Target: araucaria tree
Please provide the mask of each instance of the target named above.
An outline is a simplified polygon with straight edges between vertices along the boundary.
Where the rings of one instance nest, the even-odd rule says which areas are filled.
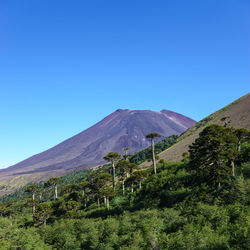
[[[146,138],[151,139],[152,153],[152,158],[154,170],[154,174],[156,174],[157,170],[156,172],[156,167],[155,152],[154,143],[154,139],[157,138],[161,137],[161,135],[157,133],[150,133],[146,135]]]
[[[25,190],[25,192],[33,194],[32,195],[32,210],[34,216],[35,213],[35,194],[39,192],[40,191],[40,187],[39,189],[38,185],[34,184],[30,184],[32,185],[27,186]]]
[[[90,187],[95,195],[96,195],[97,200],[97,204],[99,208],[100,206],[100,197],[101,199],[103,195],[105,206],[106,204],[106,197],[104,193],[103,194],[103,190],[107,187],[110,182],[111,185],[111,178],[112,178],[110,174],[104,172],[93,176],[93,178],[90,184]]]
[[[190,168],[193,172],[194,178],[194,183],[196,186],[205,185],[210,188],[216,189],[221,187],[221,185],[226,185],[230,180],[231,176],[234,176],[234,170],[231,163],[233,159],[237,158],[237,139],[234,133],[232,133],[232,129],[223,127],[215,124],[207,127],[200,133],[200,135],[190,147],[189,151],[190,153]]]
[[[111,186],[107,186],[103,188],[100,193],[101,195],[104,199],[104,203],[105,207],[109,210],[109,198],[114,196],[115,194],[115,193],[112,187]]]
[[[124,152],[124,155],[123,157],[126,161],[128,158],[128,152],[129,148],[128,147],[124,147],[126,148],[123,148]]]
[[[136,176],[135,175],[131,175],[130,177],[126,179],[126,184],[130,186],[131,187],[131,191],[133,194],[134,188],[134,184],[136,181]]]
[[[231,154],[231,158],[232,175],[235,176],[235,161],[238,160],[240,154],[241,148],[241,144],[249,140],[250,136],[250,132],[247,130],[243,128],[237,129],[235,130],[231,128],[231,130],[236,139],[237,144],[236,147],[237,153]]]
[[[115,170],[115,162],[119,160],[121,157],[121,155],[119,153],[115,152],[111,152],[107,154],[104,158],[104,160],[105,160],[112,163],[112,167],[113,183],[113,189],[115,189],[115,186],[116,182],[115,184],[116,179]]]
[[[47,186],[53,186],[54,188],[54,199],[56,200],[58,197],[58,192],[57,185],[62,181],[61,178],[55,177],[53,177],[49,179],[46,183]]]
[[[124,196],[125,192],[125,181],[128,176],[129,170],[129,166],[131,163],[124,158],[125,159],[123,159],[119,161],[118,162],[116,168],[119,170],[120,174],[120,179],[122,182],[122,192]]]
[[[49,218],[52,213],[52,210],[50,205],[48,204],[50,203],[40,203],[37,207],[34,217],[36,227],[37,226],[38,226],[42,224],[46,225],[46,222],[48,218]]]
[[[140,171],[136,171],[133,173],[133,177],[134,176],[136,181],[139,185],[140,190],[142,186],[142,181],[147,178],[147,174],[148,174],[146,170],[138,170]]]
[[[237,150],[240,151],[241,149],[241,144],[249,140],[250,138],[250,131],[246,129],[242,128],[238,129],[237,129],[233,132],[234,134],[237,138]]]
[[[86,208],[87,204],[87,194],[86,190],[89,186],[91,184],[87,181],[85,180],[79,184],[79,187],[82,191],[83,196],[84,200],[84,205]]]

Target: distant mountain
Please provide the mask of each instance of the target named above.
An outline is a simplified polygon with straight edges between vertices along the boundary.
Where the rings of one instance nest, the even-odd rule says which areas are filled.
[[[250,129],[250,94],[247,94],[232,103],[203,119],[192,126],[182,135],[177,139],[177,143],[171,147],[159,154],[160,159],[164,159],[168,161],[178,161],[182,159],[182,154],[188,151],[189,147],[195,140],[199,135],[199,134],[207,125],[213,124],[224,125],[224,121],[221,120],[222,118],[227,117],[227,120],[230,121],[229,125],[237,128],[241,128]],[[146,166],[150,164],[145,162],[141,166]]]
[[[17,187],[21,186],[28,181],[41,180],[54,176],[60,176],[74,169],[85,169],[99,165],[104,163],[103,157],[109,152],[114,151],[122,153],[124,147],[129,147],[129,153],[133,153],[141,150],[149,146],[150,142],[145,139],[145,135],[151,132],[156,132],[165,137],[175,134],[180,135],[196,122],[185,116],[171,111],[165,110],[158,112],[147,110],[124,110],[118,109],[93,126],[48,150],[33,156],[17,164],[6,169],[0,170],[0,184],[3,190],[8,190],[7,186]],[[5,187],[2,185],[8,185]]]

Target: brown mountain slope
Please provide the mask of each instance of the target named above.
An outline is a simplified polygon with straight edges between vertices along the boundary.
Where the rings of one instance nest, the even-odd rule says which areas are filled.
[[[119,109],[106,117],[98,123],[86,130],[76,135],[48,150],[33,156],[17,164],[6,169],[0,170],[0,191],[2,186],[2,191],[8,192],[13,188],[19,187],[30,181],[37,181],[46,179],[52,176],[60,176],[72,170],[81,168],[81,169],[93,167],[104,163],[103,157],[109,152],[114,151],[122,153],[124,147],[129,147],[129,153],[133,153],[142,150],[150,145],[150,141],[145,139],[146,134],[152,132],[156,132],[165,137],[174,134],[178,135],[182,133],[195,123],[195,121],[183,115],[170,111],[165,110],[158,112],[147,110],[121,110]]]
[[[191,127],[182,135],[178,139],[177,143],[168,149],[164,151],[159,154],[159,158],[169,161],[178,161],[182,159],[182,154],[188,151],[188,147],[192,144],[199,135],[200,132],[207,126],[211,124],[215,124],[224,125],[224,122],[220,119],[227,116],[230,121],[230,126],[237,128],[243,128],[250,129],[250,94],[246,94],[248,95],[243,96],[232,103],[210,115],[202,120],[198,122]],[[151,163],[146,162],[141,164],[142,167],[149,166]]]

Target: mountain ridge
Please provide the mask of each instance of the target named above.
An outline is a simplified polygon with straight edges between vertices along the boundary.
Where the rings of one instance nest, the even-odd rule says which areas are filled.
[[[165,137],[175,134],[180,135],[189,127],[196,122],[188,117],[172,111],[159,112],[148,110],[117,109],[97,123],[85,130],[60,143],[53,147],[38,154],[32,156],[6,169],[0,170],[0,186],[4,182],[8,184],[8,180],[22,176],[28,180],[32,180],[36,179],[37,181],[46,179],[52,176],[60,176],[74,169],[85,169],[97,166],[104,163],[103,157],[109,152],[114,151],[122,153],[124,147],[129,147],[131,153],[139,151],[149,146],[151,142],[145,139],[146,134],[152,132],[156,132]]]
[[[250,93],[245,95],[230,103],[226,106],[218,110],[207,116],[200,121],[196,123],[192,126],[178,138],[176,144],[175,144],[158,155],[160,159],[163,159],[169,161],[179,161],[183,159],[182,154],[188,151],[188,147],[192,144],[199,135],[199,134],[207,125],[214,124],[223,125],[224,121],[220,120],[224,117],[228,117],[230,121],[229,125],[237,128],[241,128],[250,129]],[[142,167],[150,166],[151,162],[146,162],[141,164]]]

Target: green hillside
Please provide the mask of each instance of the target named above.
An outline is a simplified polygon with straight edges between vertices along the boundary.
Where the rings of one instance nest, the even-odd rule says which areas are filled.
[[[216,124],[224,126],[225,123],[236,128],[241,128],[250,129],[250,94],[247,94],[228,105],[208,116],[203,119],[195,124],[178,138],[176,144],[159,154],[159,158],[169,161],[178,161],[182,159],[183,153],[187,152],[189,147],[195,140],[199,135],[200,132],[207,126],[212,124]],[[147,167],[149,164],[147,162],[142,165]]]
[[[92,171],[91,169],[89,170],[76,170],[69,173],[61,177],[62,182],[59,185],[59,187],[63,186],[70,183],[76,183],[80,182],[81,179],[90,172]],[[152,158],[151,150],[151,146],[139,152],[134,153],[134,154],[129,157],[130,162],[133,163],[139,164],[143,162]],[[155,144],[155,149],[157,153],[159,153],[171,146],[175,143],[178,137],[177,135],[174,135],[167,137]],[[10,194],[0,197],[0,201],[4,201],[4,202],[13,200],[27,196],[28,195],[24,192],[27,185],[27,183],[23,188],[23,186]],[[109,168],[109,166],[105,165],[100,168],[96,169],[96,171],[101,171],[104,169]],[[44,181],[42,181],[38,184],[40,187],[44,187]],[[6,187],[4,186],[0,186],[0,188],[4,189]],[[32,182],[28,183],[31,184]]]
[[[95,170],[74,172],[61,178],[52,178],[49,182],[38,185],[30,185],[18,195],[9,199],[3,198],[0,204],[0,249],[249,249],[250,243],[250,215],[249,211],[250,199],[250,164],[249,160],[250,148],[250,131],[243,129],[237,129],[215,125],[211,125],[204,129],[190,149],[190,155],[179,162],[170,162],[162,161],[157,166],[157,174],[154,174],[152,167],[142,170],[136,164],[124,159],[115,162],[115,172],[111,171],[111,165],[106,165]]]

